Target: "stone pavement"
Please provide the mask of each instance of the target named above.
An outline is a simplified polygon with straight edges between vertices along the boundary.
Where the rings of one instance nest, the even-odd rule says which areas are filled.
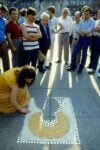
[[[61,144],[61,142],[52,142],[53,140],[51,137],[51,143],[49,142],[40,143],[38,140],[38,142],[26,141],[18,142],[18,137],[22,137],[21,136],[23,129],[27,131],[28,130],[24,127],[25,125],[26,115],[23,115],[19,113],[11,114],[0,114],[0,150],[61,150],[59,149],[66,150],[100,150],[100,78],[98,78],[94,75],[88,75],[85,68],[82,74],[77,74],[77,72],[67,72],[66,69],[66,65],[62,63],[61,64],[57,64],[54,62],[52,66],[51,70],[47,70],[43,75],[38,72],[38,69],[37,71],[37,75],[35,83],[29,90],[32,98],[34,98],[37,103],[38,101],[38,107],[43,109],[43,107],[47,107],[47,111],[44,111],[44,114],[50,117],[52,110],[56,110],[56,103],[53,103],[52,98],[55,97],[59,98],[60,97],[69,99],[73,107],[73,109],[77,126],[79,138],[79,141],[75,143],[73,141],[69,143],[65,142]],[[47,102],[43,101],[42,100],[43,97],[51,100],[47,106]],[[70,130],[71,125],[73,121],[74,120],[70,121],[69,132]],[[68,105],[67,107],[66,105],[66,110],[70,110]],[[26,132],[26,136],[30,134]],[[74,134],[70,135],[74,137]],[[57,141],[60,141],[59,137]],[[69,118],[70,120],[70,115]]]

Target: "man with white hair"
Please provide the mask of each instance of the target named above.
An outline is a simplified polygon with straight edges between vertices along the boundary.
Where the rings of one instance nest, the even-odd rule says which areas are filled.
[[[61,61],[62,54],[62,50],[64,47],[64,60],[66,64],[68,63],[69,59],[69,38],[71,34],[73,22],[72,18],[69,16],[69,10],[66,6],[64,9],[63,7],[62,14],[59,18],[58,18],[61,23],[62,24],[64,28],[59,32],[58,39],[58,61],[57,59],[56,63],[60,63]]]
[[[41,20],[39,26],[40,26],[40,30],[42,34],[42,36],[39,40],[40,49],[42,53],[46,56],[48,50],[51,44],[50,35],[50,30],[48,25],[48,21],[50,17],[49,14],[48,14],[45,12],[44,11],[41,15]],[[39,66],[38,64],[39,71],[40,73],[44,73],[45,71],[44,67],[43,69],[44,61],[40,61],[39,59]]]

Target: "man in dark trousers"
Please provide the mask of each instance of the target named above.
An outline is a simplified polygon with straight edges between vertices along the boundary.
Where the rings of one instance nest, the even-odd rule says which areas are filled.
[[[7,21],[5,17],[8,11],[8,8],[4,5],[0,5],[0,56],[2,59],[3,67],[3,71],[6,71],[10,69],[9,57],[8,52],[8,46],[6,38],[6,27]]]
[[[40,30],[42,34],[42,38],[39,39],[39,43],[41,52],[46,56],[48,50],[51,44],[50,35],[50,31],[48,25],[49,15],[47,13],[43,12],[41,15],[41,21],[39,25],[40,26]],[[39,67],[39,72],[44,73],[45,71],[44,67],[43,69],[44,61],[40,61],[39,59],[39,64],[38,69]]]

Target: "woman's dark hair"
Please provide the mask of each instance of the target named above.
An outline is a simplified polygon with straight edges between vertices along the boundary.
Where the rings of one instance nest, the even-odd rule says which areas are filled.
[[[33,79],[30,85],[33,83],[34,83],[36,75],[35,68],[30,66],[24,66],[19,72],[17,76],[17,82],[19,87],[22,88],[27,84],[25,80],[26,78],[29,79]]]

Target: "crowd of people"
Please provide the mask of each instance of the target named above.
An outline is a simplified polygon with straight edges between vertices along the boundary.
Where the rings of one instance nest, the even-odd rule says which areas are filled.
[[[92,9],[88,6],[84,6],[81,11],[76,11],[73,19],[70,14],[69,8],[66,7],[62,9],[61,16],[57,17],[55,16],[56,10],[55,6],[50,6],[44,11],[42,13],[39,20],[36,19],[36,15],[37,13],[36,9],[32,7],[26,8],[21,9],[19,13],[18,8],[12,7],[8,9],[5,5],[1,5],[0,8],[0,56],[2,59],[3,68],[3,72],[0,76],[0,112],[13,112],[17,110],[23,113],[28,113],[27,105],[29,101],[29,94],[27,88],[27,86],[34,82],[36,74],[36,67],[42,75],[47,69],[51,69],[52,65],[55,40],[56,33],[58,40],[58,51],[57,60],[55,60],[55,63],[62,63],[62,52],[64,52],[63,59],[67,67],[67,71],[77,71],[77,73],[81,74],[85,66],[87,58],[87,52],[89,48],[90,54],[90,62],[88,66],[88,73],[91,74],[95,73],[95,72],[98,67],[98,76],[100,76],[100,66],[97,67],[99,62],[100,56],[100,10],[97,11],[97,17],[95,21],[92,16]],[[10,48],[12,55],[12,68],[10,68],[8,51]],[[44,66],[45,61],[49,48],[50,50],[50,55],[48,59],[48,65]],[[71,61],[69,55],[69,51],[71,51]],[[5,19],[7,14],[10,16],[6,17],[10,20]],[[43,60],[39,57],[40,53]]]

